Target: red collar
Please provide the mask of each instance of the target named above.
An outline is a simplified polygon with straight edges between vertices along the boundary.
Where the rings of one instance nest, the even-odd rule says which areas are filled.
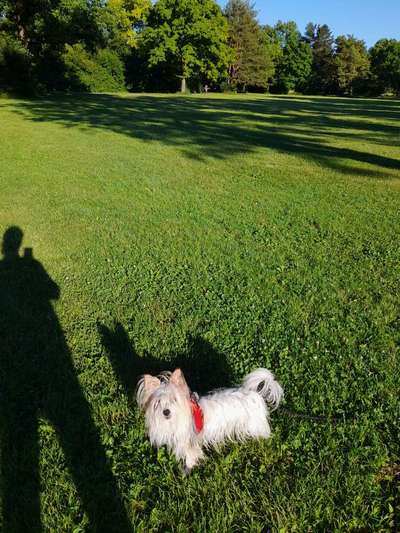
[[[203,429],[204,425],[204,415],[202,409],[194,395],[191,395],[191,399],[190,400],[193,420],[195,427],[196,433],[200,433]]]

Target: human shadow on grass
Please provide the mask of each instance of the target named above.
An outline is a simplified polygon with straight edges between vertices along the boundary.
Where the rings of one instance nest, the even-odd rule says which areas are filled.
[[[400,129],[397,122],[376,122],[377,118],[400,117],[394,104],[378,100],[369,108],[366,102],[342,99],[296,98],[281,97],[267,98],[198,98],[141,96],[127,97],[115,95],[72,95],[7,104],[27,119],[37,122],[55,122],[64,126],[111,131],[148,142],[160,142],[165,145],[175,147],[184,155],[195,160],[201,160],[206,157],[225,159],[237,154],[249,153],[259,148],[269,148],[281,153],[298,156],[335,170],[363,172],[358,163],[371,165],[366,170],[377,177],[387,177],[391,175],[387,171],[400,169],[400,160],[382,154],[380,150],[376,153],[330,144],[335,131],[335,138],[359,141],[364,138],[370,142],[380,145],[397,146]]]
[[[178,367],[182,369],[192,390],[203,394],[212,389],[231,384],[231,370],[225,355],[217,350],[206,340],[200,336],[189,335],[187,341],[187,348],[184,352],[173,355],[169,360],[162,360],[151,354],[146,354],[139,356],[125,329],[120,323],[116,322],[111,328],[99,323],[98,329],[102,344],[108,355],[116,377],[123,386],[125,393],[132,402],[134,398],[134,393],[138,379],[142,374],[149,374],[156,375],[165,370],[173,370]]]
[[[10,227],[4,233],[2,245],[3,258],[0,262],[0,418],[2,517],[3,531],[8,533],[33,532],[42,531],[40,508],[38,417],[45,417],[54,427],[82,504],[89,520],[89,530],[95,532],[127,532],[131,530],[127,516],[91,414],[91,410],[81,388],[64,334],[52,304],[60,295],[60,289],[28,248],[22,257],[19,252],[22,243],[23,233],[19,227]]]

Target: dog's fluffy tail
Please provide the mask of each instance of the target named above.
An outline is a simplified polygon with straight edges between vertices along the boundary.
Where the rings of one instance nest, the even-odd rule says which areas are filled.
[[[244,379],[242,384],[242,388],[256,392],[261,395],[268,404],[273,412],[278,407],[283,395],[283,390],[280,384],[275,379],[274,375],[268,370],[263,368],[259,368],[247,375]]]

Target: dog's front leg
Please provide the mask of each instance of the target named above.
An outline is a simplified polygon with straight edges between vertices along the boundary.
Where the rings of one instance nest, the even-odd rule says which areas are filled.
[[[204,458],[204,454],[199,444],[194,444],[187,449],[184,461],[184,468],[185,474],[189,474],[193,467],[197,465],[199,461]]]

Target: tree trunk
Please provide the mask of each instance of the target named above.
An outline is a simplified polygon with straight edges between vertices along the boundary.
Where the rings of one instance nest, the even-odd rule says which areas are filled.
[[[186,93],[186,79],[183,75],[182,77],[181,82],[181,93]]]
[[[27,47],[29,40],[26,27],[23,22],[23,18],[24,10],[23,2],[17,1],[15,4],[15,20],[17,27],[17,34],[18,38],[22,43],[26,47]]]

